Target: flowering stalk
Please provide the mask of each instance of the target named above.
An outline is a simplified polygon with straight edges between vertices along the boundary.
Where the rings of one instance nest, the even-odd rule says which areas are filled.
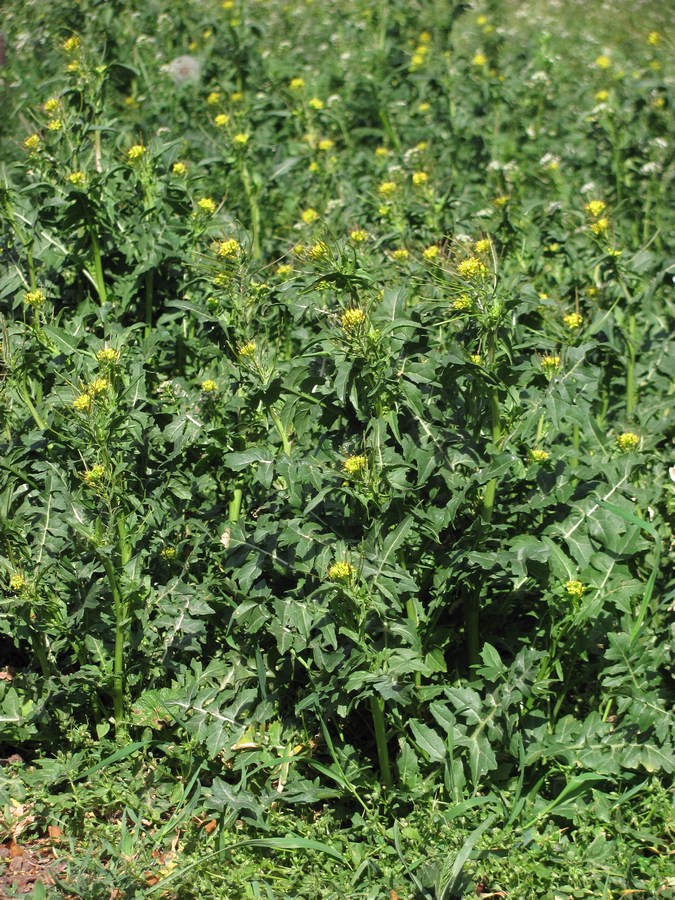
[[[269,414],[274,424],[281,439],[283,451],[286,455],[290,456],[291,454],[292,446],[286,430],[279,416],[271,406],[268,409]]]
[[[94,268],[95,284],[100,301],[103,306],[107,301],[107,293],[104,279],[100,246],[97,233],[89,211],[86,212],[87,228],[91,240]]]
[[[260,209],[248,169],[243,159],[240,162],[240,175],[249,206],[251,217],[251,234],[252,238],[251,251],[251,257],[254,259],[260,259],[262,255],[260,243]]]
[[[392,788],[393,782],[386,739],[385,716],[385,708],[384,699],[380,696],[370,696],[370,704],[374,727],[380,771],[383,782],[387,788]]]

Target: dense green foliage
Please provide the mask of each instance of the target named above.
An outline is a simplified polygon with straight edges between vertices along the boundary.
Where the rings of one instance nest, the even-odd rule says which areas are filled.
[[[667,889],[672,743],[672,517],[673,267],[672,67],[668,35],[648,28],[628,41],[561,36],[513,25],[500,3],[478,8],[446,2],[151,2],[9,3],[3,82],[0,291],[3,365],[0,392],[1,755],[22,754],[0,784],[8,835],[30,807],[36,832],[55,822],[72,842],[67,892],[81,897],[140,896],[449,898],[503,889],[514,897],[654,895]]]

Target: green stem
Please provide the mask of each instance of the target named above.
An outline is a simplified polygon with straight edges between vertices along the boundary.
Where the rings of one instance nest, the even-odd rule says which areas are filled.
[[[370,696],[370,704],[374,727],[380,771],[383,782],[387,788],[391,788],[393,783],[386,739],[385,718],[385,708],[384,699],[379,696]]]
[[[229,503],[228,516],[229,522],[233,524],[237,523],[239,519],[243,494],[243,491],[241,487],[236,487],[233,492],[233,496]]]
[[[91,242],[93,255],[95,280],[97,291],[101,304],[107,303],[107,293],[105,285],[99,241],[97,233],[93,222],[89,213],[87,213],[87,224]]]
[[[416,612],[413,598],[408,598],[406,602],[406,610],[408,619],[412,628],[416,635],[418,634],[418,626],[419,624]],[[420,688],[422,683],[421,672],[417,671],[414,674],[414,682],[416,687]]]
[[[292,447],[289,437],[279,416],[271,406],[267,409],[280,437],[282,442],[283,452],[289,456],[291,455]]]
[[[39,663],[42,674],[45,678],[49,678],[52,673],[47,654],[44,642],[44,636],[40,634],[36,634],[30,622],[28,622],[31,632],[31,641],[34,651]]]
[[[628,416],[632,416],[635,412],[637,401],[637,387],[635,377],[636,349],[637,337],[637,325],[635,313],[631,310],[628,317],[627,365],[626,374],[626,412]]]
[[[39,429],[43,431],[47,429],[47,424],[40,416],[28,393],[28,392],[24,382],[19,388],[20,393],[34,420]]]
[[[123,719],[124,715],[124,650],[125,628],[125,609],[115,572],[111,561],[103,555],[101,558],[112,594],[115,618],[115,637],[113,663],[112,693],[113,699],[113,710],[116,732],[119,736],[124,733]]]
[[[574,456],[571,457],[570,462],[570,466],[573,468],[577,468],[579,460],[578,454],[580,446],[580,430],[578,425],[573,425],[572,439],[574,452],[575,450]]]
[[[152,328],[153,320],[154,281],[154,269],[151,269],[146,272],[145,279],[145,334],[146,338],[150,336]]]
[[[251,234],[252,238],[251,255],[252,259],[260,259],[262,255],[260,241],[260,209],[246,164],[242,159],[240,167],[240,173],[242,182],[249,206],[251,219]]]

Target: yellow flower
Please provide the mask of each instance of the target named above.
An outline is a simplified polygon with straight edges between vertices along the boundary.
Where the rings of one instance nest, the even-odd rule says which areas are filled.
[[[315,161],[311,161],[308,167],[308,171],[313,174],[314,174],[320,171],[320,167],[318,163]]]
[[[599,217],[606,208],[606,203],[601,200],[593,200],[586,203],[585,209],[589,215],[595,218]]]
[[[205,393],[213,393],[218,390],[218,386],[216,381],[211,379],[207,379],[201,383],[201,391]]]
[[[424,113],[430,110],[430,104],[427,102],[421,102],[418,106],[418,110],[420,113]]]
[[[279,265],[276,270],[276,274],[280,277],[284,277],[292,273],[293,269],[292,265],[285,263]]]
[[[92,404],[92,397],[87,393],[82,393],[73,401],[72,405],[75,410],[81,412],[90,411]]]
[[[62,45],[63,50],[69,53],[74,53],[78,49],[80,45],[80,41],[78,35],[71,35]]]
[[[43,111],[49,115],[51,115],[58,111],[60,107],[59,99],[54,97],[51,98],[43,104]]]
[[[375,150],[375,156],[380,158],[384,158],[388,156],[389,152],[388,148],[382,146],[378,146]]]
[[[419,44],[427,44],[431,42],[432,38],[431,34],[427,31],[422,31],[419,37]]]
[[[350,234],[350,240],[354,243],[362,243],[367,241],[369,236],[367,231],[360,229],[353,229]]]
[[[636,434],[632,432],[624,432],[616,436],[616,443],[619,449],[624,452],[630,452],[636,449],[640,443],[640,437]]]
[[[229,98],[232,103],[240,103],[243,101],[244,97],[243,93],[240,91],[236,91],[231,93]]]
[[[458,311],[467,311],[473,309],[473,301],[467,294],[463,294],[453,300],[452,304],[452,308]]]
[[[440,248],[436,245],[430,245],[423,251],[422,255],[425,260],[429,261],[433,261],[439,256],[440,252]]]
[[[55,118],[49,121],[47,125],[48,130],[55,132],[60,131],[63,127],[63,122],[61,119]]]
[[[606,102],[609,98],[609,91],[604,89],[598,91],[595,95],[595,100],[601,103]]]
[[[25,293],[23,298],[26,305],[38,308],[42,306],[46,301],[46,296],[41,289],[37,289]]]
[[[341,325],[346,334],[351,334],[362,326],[365,321],[365,312],[359,308],[351,308],[346,310],[345,310],[341,317]]]
[[[474,253],[485,253],[490,251],[491,245],[489,239],[482,239],[475,242],[474,245]]]
[[[81,476],[86,485],[90,487],[95,487],[99,486],[106,476],[106,469],[104,465],[100,464],[95,464],[92,468],[85,471]]]
[[[234,135],[233,142],[235,145],[243,147],[248,143],[250,136],[248,133],[241,132]]]
[[[320,110],[324,108],[324,104],[322,100],[316,97],[312,97],[308,102],[309,107],[315,110]]]
[[[423,171],[419,171],[412,174],[412,181],[413,185],[418,186],[422,186],[428,183],[429,177],[428,173]]]
[[[542,449],[529,449],[529,455],[530,459],[535,462],[544,462],[550,458],[550,454],[546,451]]]
[[[186,164],[182,162],[178,161],[173,164],[172,169],[172,174],[176,176],[183,177],[187,175],[188,170]]]
[[[40,138],[38,134],[34,133],[24,140],[23,147],[32,153],[37,151],[40,147]]]
[[[169,561],[175,559],[177,552],[174,547],[164,547],[159,554],[160,558]]]
[[[483,15],[479,15],[476,20],[477,25],[482,26],[486,26],[484,25],[488,24],[488,20],[487,16]]]
[[[110,347],[106,347],[98,351],[97,355],[97,359],[100,365],[110,366],[115,365],[119,362],[120,355],[118,351]]]
[[[486,266],[478,257],[471,257],[460,262],[457,268],[458,274],[465,279],[471,279],[479,277],[484,277],[488,271]]]
[[[322,241],[317,241],[309,248],[308,253],[311,259],[316,260],[325,259],[328,255],[329,250],[326,243]]]
[[[212,216],[216,210],[216,206],[214,202],[211,198],[203,198],[197,201],[197,206],[200,212],[208,216]]]
[[[378,188],[378,193],[382,196],[390,196],[397,191],[397,186],[395,182],[389,181],[385,181],[380,184]]]
[[[256,347],[256,343],[253,341],[249,341],[244,344],[238,346],[238,353],[239,357],[244,358],[251,357],[255,353]]]
[[[485,55],[481,52],[477,52],[472,59],[472,64],[475,66],[482,67],[487,63],[487,59]]]
[[[311,224],[319,218],[319,214],[316,210],[312,208],[308,208],[302,212],[301,217],[305,224]]]
[[[76,171],[68,174],[68,180],[73,186],[78,187],[83,187],[86,183],[86,176],[84,172],[80,171]]]
[[[404,261],[408,259],[410,254],[408,250],[404,248],[397,248],[392,253],[392,257],[395,261],[399,262]]]
[[[366,456],[362,455],[350,455],[343,462],[343,469],[346,474],[351,475],[355,475],[366,469],[368,462]]]
[[[607,232],[609,228],[609,220],[605,217],[603,217],[592,223],[591,222],[590,228],[593,233],[597,235],[603,234]]]
[[[425,61],[425,54],[420,52],[418,47],[418,51],[414,53],[411,57],[410,66],[411,71],[414,71],[422,67]]]
[[[206,101],[207,105],[215,105],[219,103],[222,95],[219,91],[213,91],[208,94]]]
[[[472,364],[477,365],[482,365],[482,357],[480,353],[474,353],[469,356],[469,360]]]
[[[503,207],[507,205],[509,201],[509,197],[506,195],[499,195],[493,199],[493,205],[499,208]]]
[[[611,59],[606,55],[599,55],[595,60],[595,64],[598,68],[603,69],[608,69],[611,65]]]
[[[575,312],[563,316],[563,323],[571,330],[576,330],[581,326],[583,322],[583,318],[581,314]]]
[[[218,128],[222,128],[228,125],[230,120],[230,116],[224,113],[220,113],[214,118],[214,123]]]
[[[10,578],[9,582],[9,586],[12,591],[17,593],[21,591],[26,585],[26,581],[23,575],[19,573],[14,573]]]
[[[305,84],[305,80],[301,77],[293,77],[289,83],[290,90],[298,91],[304,88]]]
[[[560,368],[560,357],[556,355],[547,355],[541,358],[540,364],[543,371],[548,375],[555,373]]]
[[[565,585],[565,590],[568,595],[569,596],[575,599],[580,599],[583,595],[587,587],[579,580],[568,580]]]
[[[319,151],[326,152],[330,150],[334,147],[334,141],[330,139],[323,139],[319,141],[318,146]]]
[[[73,60],[67,64],[67,71],[72,73],[76,73],[81,70],[80,64],[78,60]]]
[[[339,561],[330,566],[327,572],[328,578],[332,581],[347,581],[351,579],[354,573],[354,568],[351,563],[344,561]]]
[[[649,33],[647,40],[648,44],[655,47],[661,43],[661,35],[658,31],[653,31]]]
[[[110,388],[110,383],[107,378],[96,378],[90,385],[88,389],[88,394],[94,397],[106,391]]]
[[[127,153],[127,157],[128,161],[132,162],[141,159],[145,155],[146,151],[146,147],[142,145],[138,144],[132,146]]]
[[[237,240],[233,239],[228,239],[218,243],[216,247],[216,253],[220,258],[229,259],[238,255],[241,250],[241,246]]]

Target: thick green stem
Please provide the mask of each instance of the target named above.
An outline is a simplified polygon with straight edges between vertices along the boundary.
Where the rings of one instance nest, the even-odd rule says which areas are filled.
[[[268,410],[271,418],[278,432],[282,442],[283,452],[290,457],[291,454],[292,446],[285,428],[278,414],[270,407]]]
[[[418,632],[418,621],[413,598],[408,598],[406,602],[406,608],[407,616],[413,631],[417,634]],[[421,687],[422,680],[421,679],[421,672],[417,671],[414,674],[414,682],[416,687]]]
[[[254,259],[260,259],[262,255],[260,241],[260,209],[254,189],[251,180],[246,164],[242,159],[240,171],[242,182],[249,206],[251,221],[251,235],[252,239],[251,250],[251,257]]]
[[[151,269],[146,272],[145,279],[145,334],[146,338],[150,336],[152,329],[153,322],[154,280],[154,270]]]
[[[29,626],[31,630],[31,640],[34,651],[39,663],[42,674],[45,678],[49,678],[52,672],[45,645],[44,636],[35,632],[30,621]]]
[[[637,388],[635,376],[636,351],[637,337],[637,325],[635,313],[631,310],[628,317],[627,365],[626,372],[626,412],[628,416],[632,416],[635,412],[637,401]]]
[[[115,722],[116,734],[121,735],[124,730],[123,720],[124,716],[124,655],[125,623],[126,613],[113,565],[109,559],[101,557],[112,595],[115,618],[115,637],[113,663],[112,695],[113,699],[113,713]]]
[[[239,521],[243,492],[241,487],[235,487],[232,498],[229,503],[228,514],[229,523],[235,524]]]
[[[100,247],[98,237],[95,226],[91,219],[91,215],[87,214],[87,224],[91,242],[94,265],[94,274],[97,291],[101,304],[107,303],[107,293],[105,285]]]
[[[385,716],[385,708],[384,699],[380,696],[371,696],[370,703],[374,727],[380,771],[383,782],[387,788],[391,788],[393,783],[386,739]]]

